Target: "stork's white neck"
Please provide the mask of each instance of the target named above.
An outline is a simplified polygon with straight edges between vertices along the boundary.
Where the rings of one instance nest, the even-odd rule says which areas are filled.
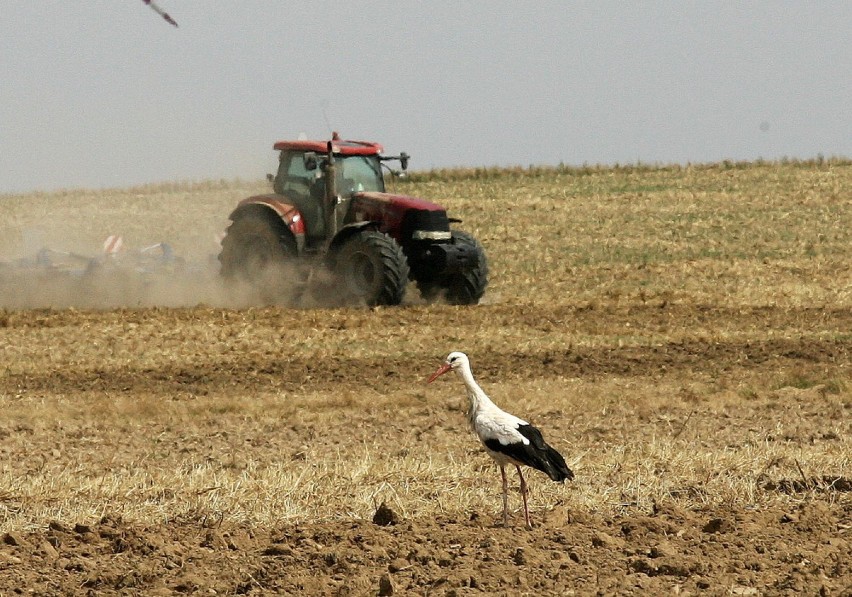
[[[468,416],[472,426],[477,413],[484,408],[497,408],[496,406],[478,384],[474,378],[469,366],[465,366],[455,370],[459,375],[465,384],[470,405]]]

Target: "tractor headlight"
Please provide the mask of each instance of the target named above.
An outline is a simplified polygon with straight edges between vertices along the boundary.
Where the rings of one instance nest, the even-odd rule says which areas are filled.
[[[437,231],[419,230],[415,230],[412,235],[413,240],[428,240],[432,241],[451,240],[451,231]]]

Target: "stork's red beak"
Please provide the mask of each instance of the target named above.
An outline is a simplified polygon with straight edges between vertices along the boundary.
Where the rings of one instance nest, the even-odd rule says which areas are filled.
[[[428,378],[427,383],[431,383],[437,378],[452,369],[452,365],[445,363],[439,368]]]

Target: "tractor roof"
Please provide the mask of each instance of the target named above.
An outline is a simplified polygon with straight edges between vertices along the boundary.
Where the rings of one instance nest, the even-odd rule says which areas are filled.
[[[340,155],[355,155],[359,156],[378,155],[384,150],[381,144],[371,142],[348,140],[332,139],[333,149],[334,153]],[[328,141],[304,140],[297,140],[295,141],[279,141],[274,144],[274,150],[284,150],[326,153]]]

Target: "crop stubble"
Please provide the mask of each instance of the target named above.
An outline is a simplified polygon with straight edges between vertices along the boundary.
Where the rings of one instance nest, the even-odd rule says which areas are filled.
[[[230,309],[226,305],[179,308],[21,309],[1,311],[0,530],[0,590],[149,592],[164,591],[375,593],[384,580],[403,593],[529,593],[667,591],[725,593],[843,592],[850,576],[852,394],[849,387],[852,305],[849,264],[852,166],[845,162],[666,168],[487,170],[417,174],[397,190],[443,201],[486,246],[494,273],[485,304],[475,308],[413,304],[391,309]],[[464,427],[464,392],[455,378],[424,386],[424,378],[452,348],[468,351],[481,384],[499,403],[539,424],[577,472],[577,481],[562,487],[532,476],[533,533],[498,528],[499,474]],[[81,244],[96,242],[106,227],[121,226],[138,241],[160,221],[176,247],[201,244],[178,233],[212,237],[230,207],[252,185],[220,183],[2,198],[16,231],[33,226],[46,214],[87,223],[74,228]],[[402,519],[390,528],[373,525],[371,515],[383,501]],[[107,201],[113,209],[93,218],[94,207]]]

